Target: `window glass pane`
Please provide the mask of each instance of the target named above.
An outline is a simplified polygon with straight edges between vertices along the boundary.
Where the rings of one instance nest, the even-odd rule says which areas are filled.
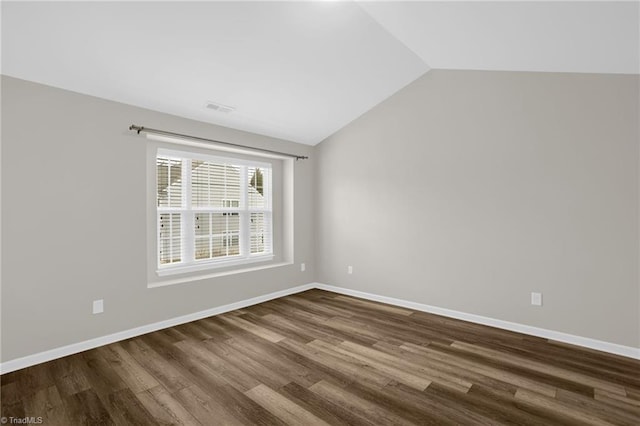
[[[217,213],[212,215],[212,224],[213,234],[222,234],[226,232],[227,228],[227,223],[226,216],[221,213]]]
[[[196,260],[211,258],[210,245],[210,229],[211,215],[208,213],[196,213],[194,216],[195,246],[194,255]]]
[[[207,237],[211,234],[210,229],[211,214],[207,213],[197,213],[194,215],[194,219],[195,233],[196,237],[203,236],[207,236]]]
[[[157,207],[178,207],[182,206],[182,160],[157,157]]]
[[[165,264],[181,262],[182,261],[181,238],[181,215],[177,213],[165,213],[159,215],[159,258],[160,264]]]
[[[216,257],[232,256],[240,254],[240,217],[239,213],[201,213],[199,212],[194,215],[195,237],[195,256],[196,260],[206,259]]]
[[[212,220],[213,224],[212,234],[221,234],[233,232],[238,233],[240,229],[240,222],[238,213],[212,213]]]
[[[267,231],[267,225],[265,215],[264,213],[250,213],[250,254],[265,252],[268,248]]]
[[[237,255],[241,254],[240,253],[239,234],[231,234],[226,237],[227,239],[228,252],[230,256]]]
[[[268,169],[251,167],[247,167],[247,190],[248,208],[257,208],[261,209],[267,207],[266,202],[266,194],[265,190],[268,179]]]
[[[192,193],[192,203],[194,207],[229,208],[236,208],[240,207],[241,193],[241,184],[240,167],[226,164],[207,162],[194,160],[192,163],[192,181],[191,185]]]
[[[199,237],[196,237],[195,242],[195,251],[194,255],[196,260],[207,259],[211,258],[210,241],[210,237],[208,236],[203,238]]]
[[[237,166],[226,165],[225,171],[226,181],[226,191],[222,207],[239,207],[241,198],[241,168]]]
[[[161,158],[157,158],[157,206],[162,207],[167,207],[169,198],[168,189],[169,165],[168,167],[169,160]]]
[[[207,171],[207,166],[205,166],[203,161],[196,160],[192,160],[191,165],[191,174],[192,206],[206,206],[210,203],[208,201],[209,185],[209,179]]]
[[[226,216],[227,224],[227,232],[232,233],[239,233],[240,229],[240,217],[238,213],[224,213],[222,214]]]
[[[212,237],[212,257],[218,257],[227,256],[227,250],[225,245],[224,236],[220,235],[217,235]]]

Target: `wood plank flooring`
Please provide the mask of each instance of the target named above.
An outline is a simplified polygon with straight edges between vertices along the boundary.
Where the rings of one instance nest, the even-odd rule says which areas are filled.
[[[580,348],[543,339],[317,290],[312,290],[240,310],[163,330],[17,371],[1,376],[1,416],[18,418],[42,416],[44,425],[346,425],[510,424],[527,425],[640,425],[640,361]]]

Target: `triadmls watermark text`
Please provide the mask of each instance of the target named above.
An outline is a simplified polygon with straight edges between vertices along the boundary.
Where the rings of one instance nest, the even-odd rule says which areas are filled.
[[[3,424],[43,424],[43,417],[39,416],[17,417],[9,416],[7,417],[0,417],[0,423]]]

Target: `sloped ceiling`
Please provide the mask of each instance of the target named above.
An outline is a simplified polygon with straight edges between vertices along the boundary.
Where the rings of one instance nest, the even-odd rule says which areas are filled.
[[[194,119],[307,144],[316,144],[432,68],[566,72],[639,73],[638,2],[545,2],[519,3],[455,2],[136,2],[9,2],[2,2],[2,74]],[[227,115],[204,108],[208,100],[237,108]]]
[[[431,68],[481,70],[639,74],[640,70],[639,2],[563,2],[559,1],[533,2],[360,2],[361,6],[388,31],[423,59]]]

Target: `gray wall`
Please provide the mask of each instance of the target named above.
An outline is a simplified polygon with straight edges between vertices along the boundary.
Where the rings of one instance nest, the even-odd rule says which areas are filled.
[[[640,346],[638,254],[639,76],[458,71],[432,70],[316,147],[317,262],[319,282],[539,327],[636,347]],[[530,291],[542,291],[544,307],[530,306]],[[347,265],[353,265],[354,275],[347,275]]]
[[[65,345],[292,287],[314,281],[313,206],[312,184],[314,163],[312,147],[292,143],[172,116],[3,76],[2,91],[2,362]],[[155,288],[147,288],[147,141],[130,133],[127,128],[131,123],[307,155],[312,159],[295,163],[295,265]],[[91,314],[92,299],[105,300],[105,313],[98,315]],[[300,272],[299,262],[306,262],[306,272]]]

